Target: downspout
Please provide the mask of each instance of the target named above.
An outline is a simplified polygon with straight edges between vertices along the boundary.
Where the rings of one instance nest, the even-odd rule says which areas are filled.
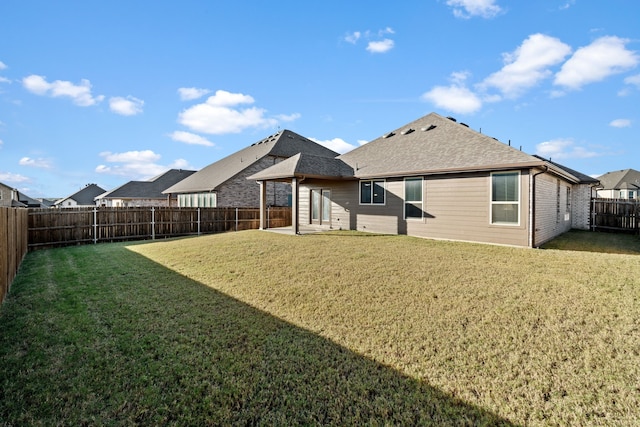
[[[532,175],[531,182],[532,180],[531,187],[531,211],[530,220],[531,234],[530,232],[531,238],[530,247],[534,248],[535,242],[536,225],[535,223],[536,217],[535,212],[536,214],[536,199],[535,194],[536,186],[536,182],[535,178],[539,175],[543,174],[548,172],[549,168],[545,165],[543,170],[537,173]]]

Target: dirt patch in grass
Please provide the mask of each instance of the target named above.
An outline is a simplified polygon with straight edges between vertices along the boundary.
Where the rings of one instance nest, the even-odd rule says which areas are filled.
[[[39,251],[29,255],[0,316],[0,361],[6,369],[0,373],[0,418],[15,422],[55,423],[64,418],[90,423],[113,418],[118,423],[166,423],[188,419],[197,424],[424,424],[631,425],[640,423],[640,333],[640,257],[571,251],[521,249],[345,232],[292,236],[251,231],[161,242]]]

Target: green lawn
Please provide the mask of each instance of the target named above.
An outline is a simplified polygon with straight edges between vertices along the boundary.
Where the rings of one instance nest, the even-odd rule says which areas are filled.
[[[155,242],[106,244],[29,252],[0,312],[0,425],[244,425],[383,424],[406,425],[636,425],[640,423],[640,256],[568,250],[534,250],[345,232],[295,236],[251,231]]]

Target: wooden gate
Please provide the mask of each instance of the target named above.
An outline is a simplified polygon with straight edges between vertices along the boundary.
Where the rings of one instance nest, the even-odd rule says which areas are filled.
[[[612,199],[607,199],[593,198],[591,204],[591,228],[595,231],[613,231],[640,234],[640,201],[634,200]]]

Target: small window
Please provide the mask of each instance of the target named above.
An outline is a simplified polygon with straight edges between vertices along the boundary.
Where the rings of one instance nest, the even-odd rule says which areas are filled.
[[[408,178],[404,180],[405,188],[405,219],[423,219],[423,182],[422,178]]]
[[[366,180],[364,181],[360,181],[360,204],[385,204],[385,180]]]
[[[492,183],[491,188],[491,224],[500,225],[519,225],[520,199],[520,172],[509,172],[507,173],[493,173],[491,176]]]
[[[631,190],[629,190],[628,193],[628,198],[631,200],[635,199],[635,191]]]

